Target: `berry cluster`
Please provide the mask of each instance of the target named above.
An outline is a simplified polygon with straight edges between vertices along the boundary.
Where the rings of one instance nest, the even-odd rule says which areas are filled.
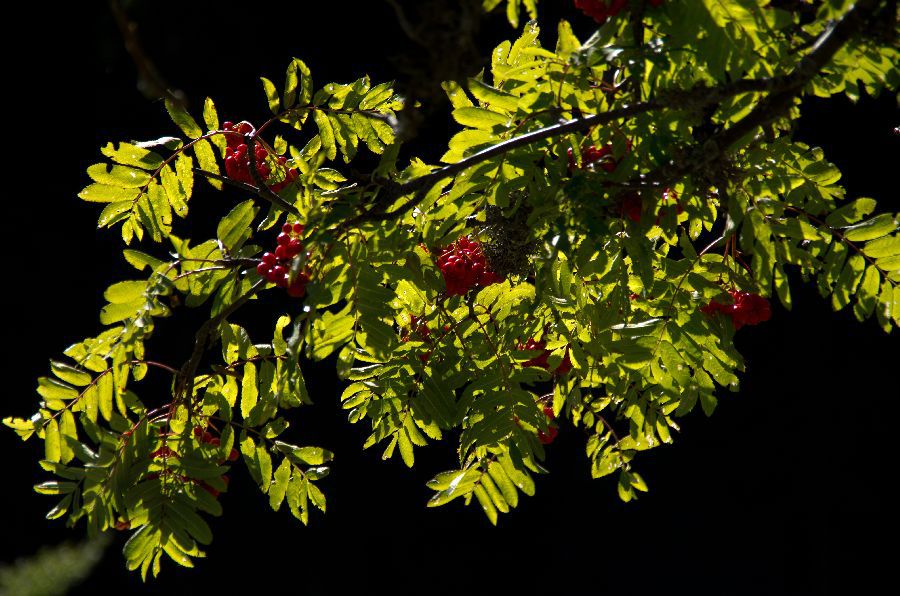
[[[306,290],[306,285],[311,280],[307,272],[301,270],[291,282],[290,277],[291,262],[294,258],[303,252],[304,248],[301,239],[304,227],[301,223],[285,223],[282,228],[282,232],[277,237],[277,247],[274,253],[266,252],[262,255],[261,261],[256,270],[263,278],[279,287],[286,288],[289,295],[293,297],[304,297]]]
[[[630,191],[620,195],[616,202],[616,206],[617,212],[620,217],[626,217],[636,223],[640,223],[643,205],[643,200],[640,194],[634,191]],[[674,205],[676,215],[680,214],[684,211],[677,193],[669,188],[664,188],[662,195],[661,204],[663,208],[670,208]],[[659,226],[661,219],[661,215],[658,215],[655,222]]]
[[[455,242],[441,251],[437,259],[437,264],[441,271],[447,287],[447,294],[464,296],[473,287],[482,287],[501,282],[502,278],[496,274],[490,269],[479,242],[471,239],[467,236],[462,236]]]
[[[724,304],[712,299],[709,304],[700,308],[701,312],[711,316],[717,312],[730,317],[736,331],[745,325],[755,325],[771,319],[771,308],[768,300],[757,294],[730,289],[729,293],[733,300],[733,304]]]
[[[544,405],[542,410],[549,421],[547,433],[541,430],[538,431],[538,438],[541,443],[545,445],[551,444],[557,436],[559,431],[558,426],[552,422],[555,418],[554,412],[552,407],[548,405]]]
[[[608,144],[599,148],[593,145],[586,147],[581,150],[582,169],[599,167],[609,173],[613,172],[617,167],[619,160],[616,160],[613,153],[612,144]],[[567,152],[569,170],[576,170],[577,164],[573,149],[569,148]],[[628,142],[627,148],[630,149],[632,143]]]
[[[538,439],[542,444],[547,445],[553,442],[558,435],[559,430],[557,425],[552,421],[555,419],[555,415],[552,406],[545,404],[538,404],[542,406],[542,411],[548,419],[548,429],[546,433],[542,430],[538,430]],[[517,425],[521,427],[519,416],[513,416],[514,420]]]
[[[529,367],[537,367],[549,370],[549,364],[548,359],[552,352],[546,349],[546,342],[542,340],[537,342],[534,338],[530,338],[525,342],[519,342],[516,349],[520,351],[532,350],[536,351],[539,350],[543,351],[537,356],[524,362],[522,366]],[[572,365],[567,347],[563,360],[553,372],[554,375],[560,375],[568,373],[572,369]]]
[[[252,185],[256,183],[250,171],[250,158],[248,154],[248,147],[241,137],[234,135],[226,135],[225,168],[227,176],[234,180]],[[259,179],[267,181],[271,173],[271,169],[267,163],[270,153],[266,148],[259,143],[254,143],[253,147],[256,169]],[[287,160],[285,156],[277,156],[276,161],[284,172],[284,179],[268,185],[272,191],[279,192],[293,182],[298,176],[298,170],[294,168],[286,168]],[[246,122],[235,124],[226,121],[223,125],[223,130],[245,135],[253,132],[253,126]]]
[[[626,217],[636,223],[640,223],[643,203],[641,196],[637,192],[629,191],[620,196],[618,200],[618,208],[620,217]]]
[[[415,334],[421,337],[423,340],[428,341],[431,334],[431,330],[427,325],[423,318],[415,315],[410,314],[410,323],[409,332],[403,335],[401,339],[404,343],[410,340],[410,334]]]
[[[199,439],[201,443],[213,446],[214,447],[219,447],[221,443],[220,438],[214,436],[209,432],[199,427],[194,427],[193,432],[194,436]],[[227,460],[234,463],[239,457],[239,452],[235,449],[231,449]]]
[[[618,15],[621,11],[628,4],[628,0],[574,0],[574,5],[588,16],[592,17],[597,23],[602,24],[609,18]],[[660,6],[664,0],[649,0],[650,5],[656,7]]]

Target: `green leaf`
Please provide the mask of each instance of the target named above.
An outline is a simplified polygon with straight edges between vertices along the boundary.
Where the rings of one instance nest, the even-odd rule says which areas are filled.
[[[54,462],[61,462],[61,443],[58,422],[54,419],[50,419],[44,427],[45,459]]]
[[[99,163],[88,167],[87,172],[91,179],[100,184],[103,185],[121,188],[138,188],[144,186],[150,181],[151,177],[149,173],[143,170],[119,165],[110,165],[103,163]]]
[[[219,121],[217,111],[214,103],[211,98],[207,97],[204,103],[203,115],[204,123],[206,124],[207,130],[214,131],[219,129]]]
[[[498,513],[494,504],[491,500],[485,489],[482,485],[477,485],[474,489],[474,493],[485,514],[493,525],[497,525]]]
[[[252,222],[255,217],[257,212],[257,208],[254,204],[253,200],[248,200],[239,204],[230,211],[219,223],[217,229],[217,236],[228,251],[236,251],[252,234]]]
[[[191,115],[180,105],[167,98],[165,104],[166,109],[174,123],[183,131],[185,135],[192,139],[202,136],[203,132]]]
[[[51,369],[54,375],[64,382],[79,387],[89,385],[92,379],[91,375],[85,371],[62,362],[51,360]]]
[[[279,466],[273,476],[273,482],[268,491],[270,507],[276,511],[280,508],[287,492],[288,486],[291,476],[291,466],[287,458],[283,458]]]
[[[123,255],[127,262],[140,271],[146,268],[153,270],[163,264],[163,261],[149,255],[140,251],[129,249],[123,250]]]
[[[294,58],[287,68],[283,103],[285,108],[290,108],[296,103],[302,105],[306,105],[310,102],[312,95],[312,84],[310,76],[310,70],[302,60]]]
[[[280,101],[278,93],[274,83],[265,77],[261,77],[261,81],[263,85],[263,89],[270,109],[273,114],[278,114],[280,110]]]
[[[515,113],[518,105],[518,98],[508,93],[495,88],[475,79],[469,79],[469,89],[473,96],[484,104],[493,108],[509,112]]]
[[[219,169],[215,154],[209,142],[205,140],[198,140],[193,146],[194,153],[197,159],[200,169],[211,173],[218,174],[220,170]],[[221,189],[223,184],[219,181],[211,178],[206,178],[210,185],[217,189]]]
[[[319,130],[319,136],[323,150],[328,159],[333,160],[337,157],[337,148],[334,129],[330,120],[326,114],[322,111],[317,109],[313,113],[313,119]]]
[[[74,416],[71,410],[67,409],[62,411],[59,422],[60,444],[60,463],[67,464],[73,459],[75,455],[71,443],[77,441],[77,428]]]
[[[484,108],[472,107],[457,108],[453,112],[453,117],[459,124],[475,128],[491,129],[496,126],[504,127],[508,127],[510,123],[510,119],[508,117]]]
[[[78,195],[82,200],[90,202],[101,202],[110,203],[124,201],[133,201],[141,195],[138,190],[131,188],[124,188],[97,183],[94,183],[84,188]]]
[[[333,453],[320,447],[315,447],[309,446],[303,447],[299,447],[278,441],[274,442],[277,449],[292,459],[299,465],[303,465],[318,466],[333,460]]]
[[[858,222],[875,210],[876,206],[876,200],[869,198],[859,198],[833,211],[825,220],[826,224],[832,227],[844,227]]]
[[[871,240],[884,236],[898,229],[898,222],[893,215],[885,213],[860,223],[847,228],[843,234],[846,239],[850,241],[857,242]]]
[[[125,281],[116,283],[108,287],[104,293],[104,298],[111,303],[118,304],[128,303],[143,298],[144,294],[147,289],[147,282],[143,280],[137,280],[133,281]]]
[[[113,143],[109,143],[100,151],[105,155],[117,163],[128,166],[132,166],[148,170],[154,170],[162,165],[164,160],[159,154],[132,144],[122,142],[116,147]]]

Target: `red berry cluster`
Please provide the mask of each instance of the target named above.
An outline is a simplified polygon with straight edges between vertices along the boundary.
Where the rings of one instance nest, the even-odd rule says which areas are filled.
[[[638,224],[641,219],[643,200],[638,192],[630,191],[621,195],[618,201],[619,216],[626,217]]]
[[[542,407],[542,411],[548,419],[548,431],[538,430],[538,440],[545,445],[552,443],[558,435],[559,430],[557,425],[552,421],[555,419],[555,415],[552,406],[545,404]],[[517,425],[521,427],[519,416],[513,416],[514,420]]]
[[[641,219],[643,200],[640,194],[634,191],[630,191],[622,194],[618,198],[616,204],[619,216],[628,218],[638,224]],[[676,213],[680,214],[684,211],[677,193],[669,188],[663,190],[661,202],[663,208],[671,208],[673,201]],[[660,225],[661,217],[658,215],[656,219],[656,225]]]
[[[729,293],[733,300],[733,304],[724,304],[712,299],[709,304],[699,308],[702,313],[709,315],[720,313],[730,317],[736,330],[745,325],[755,325],[771,319],[771,308],[768,300],[757,294],[730,289]]]
[[[544,405],[542,409],[543,412],[550,422],[548,426],[548,430],[546,433],[540,429],[538,432],[538,439],[542,444],[547,445],[552,443],[558,435],[559,430],[557,425],[551,421],[555,420],[555,415],[552,407],[548,405]]]
[[[423,318],[415,315],[410,314],[410,324],[409,331],[401,337],[401,341],[406,342],[410,340],[410,334],[416,334],[426,341],[428,341],[428,339],[431,334],[431,330],[427,325]]]
[[[214,436],[209,432],[199,427],[194,427],[193,432],[194,436],[199,439],[201,443],[210,445],[214,447],[218,447],[222,444],[220,438]],[[239,457],[239,452],[235,449],[231,449],[227,460],[234,463]]]
[[[262,256],[261,261],[256,270],[263,278],[279,287],[286,288],[289,295],[293,297],[304,297],[306,290],[306,286],[310,280],[308,273],[304,271],[299,272],[292,282],[289,278],[292,260],[305,250],[301,238],[305,226],[299,223],[285,223],[282,228],[282,232],[277,236],[277,247],[273,253],[265,252]]]
[[[464,295],[475,286],[482,287],[501,282],[502,278],[491,270],[483,254],[482,248],[479,242],[471,239],[467,236],[462,236],[455,242],[441,251],[437,259],[437,264],[441,271],[447,287],[447,293],[451,295]]]
[[[548,359],[552,352],[546,349],[546,342],[542,340],[537,342],[534,338],[530,338],[525,342],[519,342],[516,349],[520,351],[531,350],[542,350],[541,354],[523,363],[524,367],[538,367],[546,370],[549,369],[549,364]],[[558,375],[566,374],[572,369],[572,365],[567,348],[563,359],[559,366],[552,373]]]
[[[619,14],[624,7],[628,4],[628,0],[574,0],[574,5],[587,15],[593,18],[597,23],[602,24],[610,17],[613,17]],[[664,0],[649,0],[650,5],[656,7],[660,6]]]
[[[241,137],[234,135],[226,135],[225,166],[226,174],[231,179],[253,185],[256,183],[250,172],[250,158],[248,154],[248,147]],[[267,163],[270,153],[265,147],[258,143],[254,143],[253,148],[257,173],[260,180],[267,181],[271,173],[271,169]],[[298,170],[294,168],[286,168],[287,158],[283,156],[277,156],[276,160],[279,166],[285,171],[283,180],[267,185],[275,192],[279,192],[293,182],[298,176]],[[254,130],[252,125],[246,122],[235,124],[226,121],[223,125],[223,130],[245,135],[250,133]]]
[[[598,166],[609,173],[613,172],[616,168],[618,163],[614,156],[611,143],[599,148],[593,145],[591,145],[581,150],[582,169],[591,168]],[[573,149],[569,148],[567,152],[569,170],[576,170],[577,164]],[[630,149],[631,143],[629,142],[626,148]]]

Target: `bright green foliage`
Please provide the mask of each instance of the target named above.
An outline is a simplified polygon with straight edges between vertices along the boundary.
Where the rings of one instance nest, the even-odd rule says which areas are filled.
[[[48,518],[84,519],[91,533],[131,528],[125,554],[129,568],[158,573],[163,554],[188,567],[212,538],[205,518],[223,513],[217,498],[233,460],[240,457],[274,510],[284,505],[305,524],[311,507],[326,511],[319,480],[327,476],[330,451],[282,442],[295,408],[313,403],[303,379],[303,363],[337,354],[338,375],[348,383],[340,398],[351,422],[371,425],[365,445],[413,466],[417,449],[458,436],[458,460],[427,484],[435,491],[429,506],[476,499],[492,523],[535,491],[534,476],[542,473],[550,421],[545,411],[587,432],[586,452],[593,477],[616,474],[618,496],[627,502],[648,488],[633,466],[637,453],[674,441],[680,418],[698,407],[711,416],[723,388],[737,390],[744,361],[733,347],[733,322],[699,309],[737,289],[774,298],[790,309],[789,270],[815,282],[836,310],[849,307],[860,321],[873,317],[887,333],[900,323],[900,215],[878,212],[875,199],[846,197],[836,168],[816,149],[791,140],[791,120],[799,115],[802,96],[894,92],[900,83],[895,7],[886,1],[824,2],[811,23],[785,11],[744,0],[669,2],[643,15],[641,28],[627,19],[611,19],[585,42],[560,22],[555,47],[542,47],[535,21],[493,51],[490,70],[445,86],[459,125],[438,165],[414,158],[401,167],[396,114],[404,105],[388,84],[372,85],[368,78],[315,90],[305,63],[292,60],[282,89],[263,78],[266,102],[273,115],[244,140],[271,142],[272,156],[285,155],[300,177],[278,193],[221,176],[226,143],[212,100],[205,103],[202,125],[172,104],[166,107],[184,138],[165,137],[148,143],[111,143],[101,150],[110,161],[92,166],[81,199],[106,203],[99,226],[120,225],[125,242],[145,241],[145,251],[124,250],[138,277],[107,287],[101,334],[70,346],[38,383],[39,411],[29,419],[4,419],[24,440],[36,435],[46,446],[41,466],[56,478],[35,488],[58,499]],[[261,292],[282,292],[255,272],[264,246],[273,245],[272,228],[304,223],[305,252],[294,260],[291,276],[309,272],[306,295],[278,320],[271,342],[261,343],[228,319]],[[467,233],[493,249],[494,266],[504,281],[450,296],[434,253]],[[210,312],[189,361],[175,366],[145,353],[144,343],[175,299]],[[174,217],[185,218],[197,176],[234,198],[211,239],[182,238],[173,234]],[[140,398],[135,387],[152,368],[172,377],[171,396]],[[345,165],[364,150],[379,156],[371,176],[351,175]],[[547,368],[528,364],[541,353],[517,348],[528,338],[546,341]],[[309,140],[299,148],[274,135],[280,124]],[[508,14],[514,23],[522,6],[533,15],[535,2],[508,1]],[[523,246],[536,247],[524,267],[502,269],[502,262],[521,260]],[[605,162],[589,163],[590,147],[609,149]],[[200,366],[207,348],[221,346],[221,358]]]

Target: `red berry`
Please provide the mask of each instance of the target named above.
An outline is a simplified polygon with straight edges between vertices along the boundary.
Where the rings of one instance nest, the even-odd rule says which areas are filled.
[[[627,217],[636,223],[639,223],[641,219],[642,205],[642,200],[640,195],[635,192],[630,192],[625,194],[623,198],[620,198],[619,204],[619,208],[621,216]]]
[[[287,254],[290,259],[300,254],[303,250],[303,244],[297,239],[295,238],[290,240],[285,249]]]
[[[303,233],[304,231],[304,227],[303,225],[299,223],[295,223],[294,225],[293,223],[293,232],[298,235]]]
[[[547,343],[543,341],[537,341],[533,338],[529,338],[528,342],[518,344],[517,350],[521,351],[530,350],[541,350],[540,354],[524,362],[521,366],[528,367],[537,367],[547,369],[550,351],[545,349]]]
[[[538,437],[541,443],[546,445],[552,443],[558,435],[558,428],[552,425],[548,427],[548,432],[546,433],[542,431],[538,431]]]
[[[571,371],[572,367],[572,363],[569,354],[568,348],[567,348],[562,361],[558,367],[554,371],[554,375],[562,375],[567,373]]]
[[[271,269],[271,265],[264,262],[257,264],[256,269],[260,276],[264,277],[268,274]]]
[[[293,231],[293,226],[289,223],[285,223],[282,227],[282,232],[285,234],[289,234]]]
[[[292,297],[300,298],[305,296],[305,285],[291,284],[287,287],[288,294]]]
[[[236,461],[239,457],[239,452],[235,449],[231,449],[227,459],[232,462]]]
[[[273,253],[267,252],[262,255],[262,262],[271,265],[275,265],[277,261],[277,257]]]

